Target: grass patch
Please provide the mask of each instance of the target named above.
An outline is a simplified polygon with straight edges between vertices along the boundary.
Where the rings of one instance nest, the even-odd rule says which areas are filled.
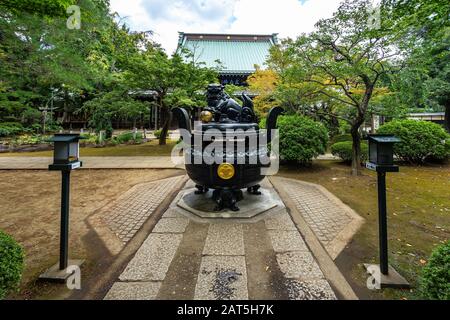
[[[172,149],[177,141],[168,140],[166,145],[160,146],[157,139],[149,142],[137,145],[122,145],[103,147],[84,147],[80,148],[80,158],[84,156],[106,156],[110,157],[119,156],[170,156]],[[16,152],[0,153],[0,156],[7,157],[19,156],[28,157],[53,157],[53,150],[49,150],[47,151],[25,152]]]
[[[401,166],[399,173],[387,174],[389,257],[390,264],[409,280],[414,287],[411,291],[385,289],[377,292],[368,290],[365,286],[366,276],[361,263],[378,262],[378,213],[377,204],[376,173],[364,169],[362,176],[354,177],[350,175],[350,168],[336,161],[315,161],[311,167],[303,169],[288,167],[281,168],[279,175],[291,178],[313,182],[322,185],[359,213],[366,221],[351,243],[336,261],[341,270],[351,282],[359,295],[366,298],[402,298],[413,299],[418,297],[417,282],[421,270],[425,265],[434,247],[444,242],[450,238],[450,165],[432,165],[420,167]]]

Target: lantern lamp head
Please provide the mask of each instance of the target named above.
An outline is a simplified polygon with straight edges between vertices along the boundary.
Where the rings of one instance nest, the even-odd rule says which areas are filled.
[[[79,162],[79,140],[83,138],[78,134],[55,134],[55,136],[48,141],[54,142],[54,157],[53,166],[61,166],[74,164]]]
[[[369,144],[369,162],[378,166],[391,166],[394,164],[393,159],[394,154],[393,149],[394,143],[400,142],[402,140],[392,135],[388,135],[374,134],[368,136]]]

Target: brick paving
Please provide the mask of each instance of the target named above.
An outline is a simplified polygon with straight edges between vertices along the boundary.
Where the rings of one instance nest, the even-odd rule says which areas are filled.
[[[104,220],[109,228],[119,237],[122,242],[126,243],[132,238],[154,211],[171,192],[176,185],[185,177],[177,176],[171,178],[155,181],[134,186],[119,198],[101,210],[104,212]]]

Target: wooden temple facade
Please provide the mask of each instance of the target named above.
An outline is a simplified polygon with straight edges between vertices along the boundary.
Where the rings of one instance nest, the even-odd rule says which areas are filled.
[[[221,83],[225,85],[230,84],[241,86],[246,86],[246,81],[248,76],[255,72],[257,66],[264,69],[266,61],[269,55],[270,47],[278,43],[277,34],[265,35],[239,34],[214,34],[188,33],[180,32],[177,50],[178,53],[184,48],[189,50],[197,61],[205,63],[207,67],[219,68],[219,78]]]

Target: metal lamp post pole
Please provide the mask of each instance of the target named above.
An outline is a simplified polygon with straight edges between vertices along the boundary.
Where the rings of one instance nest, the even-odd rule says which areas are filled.
[[[388,253],[387,230],[387,220],[386,197],[386,172],[378,172],[378,196],[379,218],[379,236],[380,258],[380,270],[383,275],[388,275]]]
[[[70,170],[62,170],[62,181],[61,204],[61,218],[60,241],[60,256],[59,269],[62,270],[66,269],[68,264],[68,241],[69,219],[69,215],[70,183]]]

